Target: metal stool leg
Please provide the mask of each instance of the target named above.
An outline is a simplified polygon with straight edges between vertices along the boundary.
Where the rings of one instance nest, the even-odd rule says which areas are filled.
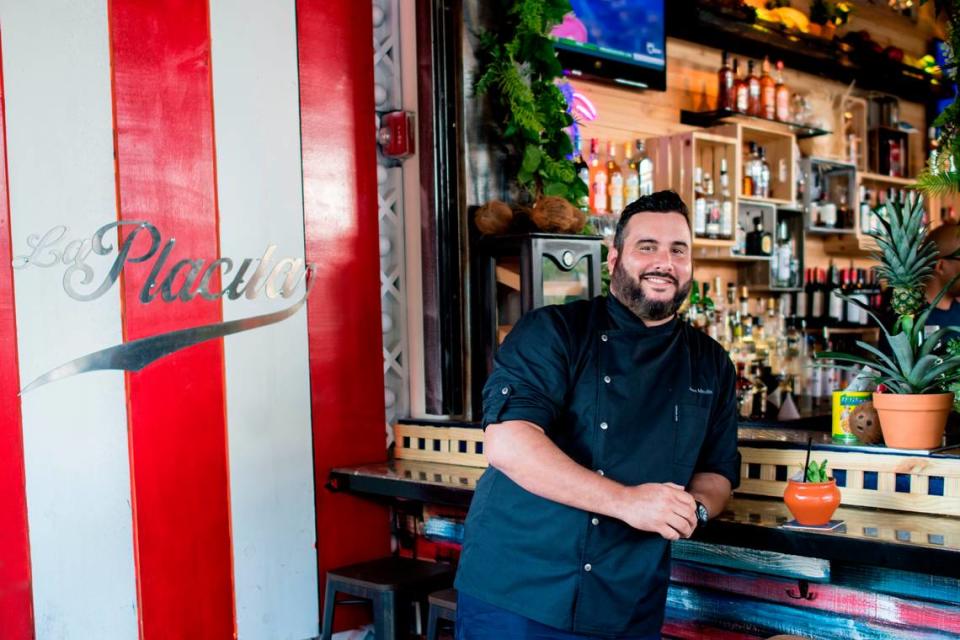
[[[324,603],[324,611],[322,621],[322,629],[321,640],[331,640],[335,605],[336,590],[332,583],[332,579],[328,576],[326,581]]]
[[[387,591],[373,596],[375,640],[396,640],[395,599],[395,594],[391,591]]]
[[[437,640],[438,634],[438,611],[436,607],[431,605],[429,609],[429,617],[427,631],[427,640]]]

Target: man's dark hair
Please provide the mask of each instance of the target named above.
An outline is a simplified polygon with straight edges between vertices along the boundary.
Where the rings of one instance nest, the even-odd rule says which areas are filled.
[[[618,252],[623,249],[624,231],[630,218],[637,213],[651,212],[660,213],[680,213],[690,228],[688,208],[679,195],[674,190],[664,190],[641,197],[627,205],[623,210],[617,225],[614,241],[614,245]]]

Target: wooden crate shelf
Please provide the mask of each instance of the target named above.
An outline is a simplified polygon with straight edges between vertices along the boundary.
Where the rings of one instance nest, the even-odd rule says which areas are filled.
[[[843,505],[886,509],[907,512],[960,517],[960,457],[917,455],[889,453],[882,449],[876,453],[837,451],[815,451],[814,458],[818,461],[827,458],[829,475],[842,471],[845,475],[844,486],[840,487]],[[445,473],[443,464],[466,466],[481,470],[488,465],[482,447],[484,432],[478,428],[428,426],[397,424],[395,428],[395,457],[399,459],[438,463],[436,473]],[[787,482],[776,478],[788,478],[799,472],[804,463],[805,448],[783,449],[740,446],[742,456],[741,485],[736,491],[737,495],[752,495],[782,498]],[[865,487],[865,476],[872,478],[875,473],[875,489]]]
[[[841,470],[845,476],[844,486],[840,487],[842,504],[923,513],[960,516],[960,459],[878,453],[816,451],[813,459],[827,459],[829,476]],[[781,477],[789,478],[802,469],[805,457],[805,450],[740,447],[742,461],[740,494],[781,497],[786,487],[786,480],[777,480],[779,467]]]

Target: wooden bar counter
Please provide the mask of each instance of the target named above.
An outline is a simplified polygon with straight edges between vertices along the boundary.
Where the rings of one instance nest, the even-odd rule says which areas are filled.
[[[886,488],[895,500],[922,503],[921,510],[931,510],[939,503],[949,512],[957,500],[951,475],[960,463],[960,447],[928,452],[904,452],[878,447],[834,445],[823,430],[781,428],[767,423],[741,423],[740,442],[744,459],[742,484],[725,511],[687,540],[673,543],[673,563],[664,638],[765,638],[781,632],[808,638],[960,638],[960,518],[940,513],[918,513],[843,504],[833,516],[845,524],[832,532],[784,528],[792,518],[779,494],[778,477],[794,472],[793,456],[800,454],[799,470],[808,438],[814,438],[814,459],[828,458],[831,470],[847,464],[847,480],[857,487],[841,488],[842,495],[883,496]],[[463,534],[462,519],[484,468],[436,461],[399,459],[387,463],[336,468],[330,472],[328,487],[402,505],[418,505],[421,519],[416,531],[426,540],[458,549]],[[875,489],[864,488],[863,477],[875,472]],[[942,495],[926,495],[935,483],[942,482]],[[918,481],[918,477],[942,478],[936,482]],[[902,479],[908,475],[913,482],[905,489]],[[925,470],[946,476],[922,476]],[[873,472],[853,469],[859,463]],[[442,559],[456,560],[457,552]],[[429,440],[421,448],[433,449]]]

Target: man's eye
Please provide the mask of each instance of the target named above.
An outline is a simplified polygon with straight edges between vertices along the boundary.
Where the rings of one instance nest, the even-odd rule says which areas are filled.
[[[685,255],[686,253],[686,249],[684,248],[677,247],[673,249],[674,254],[679,255]]]
[[[650,252],[656,249],[653,245],[641,245],[640,247],[640,251],[646,252]]]

